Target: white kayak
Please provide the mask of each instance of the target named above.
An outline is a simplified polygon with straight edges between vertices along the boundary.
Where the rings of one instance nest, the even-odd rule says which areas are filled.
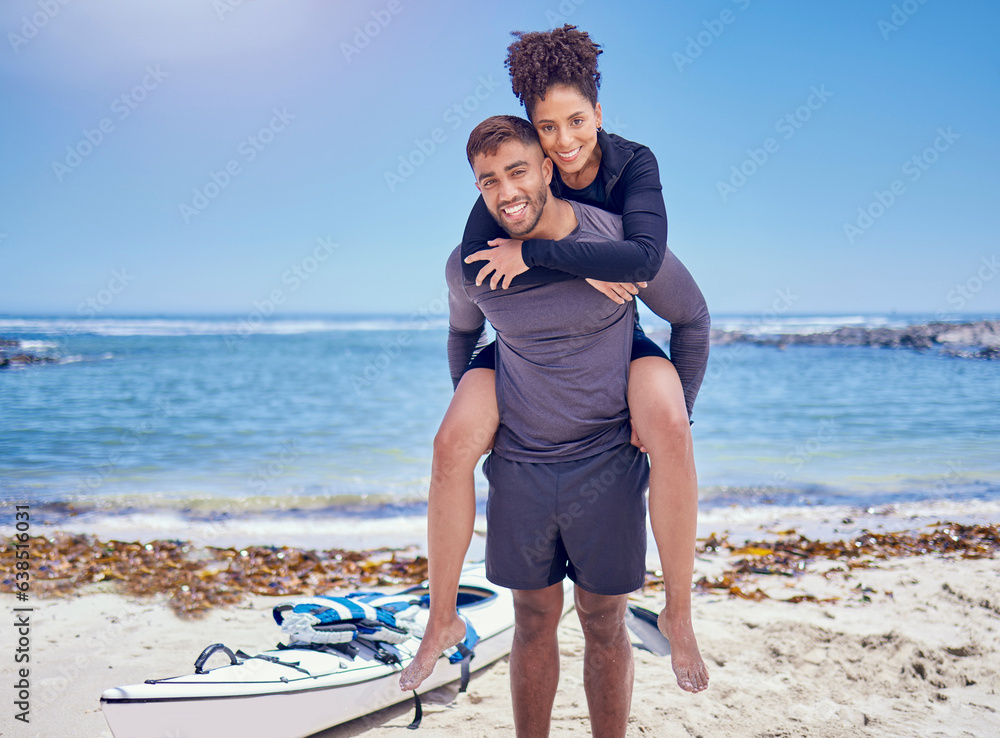
[[[412,698],[412,693],[400,691],[397,674],[411,662],[420,640],[413,637],[390,648],[398,655],[399,663],[386,664],[365,647],[354,657],[333,650],[279,649],[262,652],[250,658],[238,651],[235,656],[220,644],[204,650],[195,673],[106,690],[101,697],[102,711],[115,738],[179,736],[186,738],[217,738],[222,735],[244,738],[301,738]],[[459,609],[480,635],[470,664],[466,664],[473,672],[509,654],[515,625],[512,592],[487,581],[483,564],[467,566],[460,580]],[[421,686],[422,693],[462,678],[462,665],[441,656],[433,672]],[[230,657],[231,663],[215,668],[202,669],[207,656],[219,652]],[[573,606],[572,583],[566,580],[565,613]],[[426,583],[404,591],[419,597],[427,592]]]

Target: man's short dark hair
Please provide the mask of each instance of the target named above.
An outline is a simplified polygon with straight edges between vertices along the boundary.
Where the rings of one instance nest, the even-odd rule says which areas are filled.
[[[498,115],[485,119],[471,132],[467,146],[467,156],[471,167],[475,157],[480,155],[493,156],[502,145],[512,140],[516,140],[527,146],[537,146],[541,149],[541,144],[537,132],[530,122],[517,116],[505,115]]]

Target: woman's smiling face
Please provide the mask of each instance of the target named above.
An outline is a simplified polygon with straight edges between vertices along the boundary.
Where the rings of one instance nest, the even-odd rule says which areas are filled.
[[[554,85],[546,91],[544,99],[536,98],[532,112],[532,122],[539,135],[545,153],[555,163],[565,183],[575,189],[581,189],[591,183],[598,173],[601,157],[601,150],[598,144],[597,131],[601,125],[602,115],[600,103],[594,105],[575,88],[567,85]]]

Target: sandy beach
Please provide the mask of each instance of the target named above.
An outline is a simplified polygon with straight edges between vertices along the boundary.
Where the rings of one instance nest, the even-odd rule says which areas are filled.
[[[769,598],[756,601],[733,597],[723,590],[698,591],[694,598],[694,617],[701,647],[712,674],[709,690],[696,696],[682,692],[674,682],[668,659],[635,649],[636,676],[629,736],[820,736],[988,736],[1000,734],[1000,560],[930,553],[881,559],[861,556],[861,568],[845,567],[842,559],[811,560],[797,576],[751,575],[742,585],[746,592],[759,590]],[[220,641],[249,652],[272,647],[281,638],[269,611],[279,598],[255,595],[232,607],[211,610],[200,620],[182,620],[166,604],[166,599],[121,595],[113,582],[99,582],[63,598],[33,599],[31,725],[15,723],[9,704],[0,717],[3,735],[84,738],[110,737],[98,699],[107,687],[190,671],[195,657],[207,644]],[[480,671],[465,695],[454,684],[425,695],[424,736],[493,736],[513,733],[506,660]],[[589,735],[582,675],[583,638],[574,612],[560,626],[562,670],[551,735]],[[412,718],[410,703],[405,703],[319,734],[316,738],[397,736]],[[695,578],[715,579],[742,557],[723,547],[698,554]],[[851,530],[888,528],[883,515],[849,519]],[[656,593],[649,589],[635,600],[656,609]],[[18,603],[6,593],[0,599],[8,614]],[[13,652],[9,629],[3,630],[4,651]],[[759,524],[759,537],[776,537]],[[923,521],[910,527],[927,533]],[[797,596],[811,601],[787,602]]]

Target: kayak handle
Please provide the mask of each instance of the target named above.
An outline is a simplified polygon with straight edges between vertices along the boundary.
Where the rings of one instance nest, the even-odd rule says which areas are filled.
[[[231,665],[238,665],[240,662],[232,651],[222,643],[215,643],[205,648],[196,660],[194,665],[196,674],[202,674],[206,673],[203,668],[208,659],[216,652],[221,651],[231,659]]]

